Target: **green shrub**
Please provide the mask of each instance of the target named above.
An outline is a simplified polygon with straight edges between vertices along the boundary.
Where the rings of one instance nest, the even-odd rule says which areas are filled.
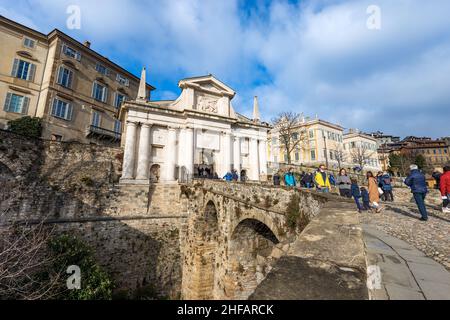
[[[114,287],[114,283],[108,274],[98,265],[93,256],[93,253],[90,247],[74,236],[66,235],[62,235],[51,239],[48,245],[54,259],[52,265],[50,272],[53,272],[65,274],[65,272],[70,265],[75,265],[79,267],[81,271],[81,289],[77,290],[62,289],[56,297],[56,299],[67,300],[108,300],[112,299],[112,292]],[[62,285],[66,286],[65,280]]]
[[[8,121],[8,127],[11,132],[25,136],[30,137],[38,138],[41,136],[42,128],[42,120],[39,118],[33,118],[27,116],[14,120]]]

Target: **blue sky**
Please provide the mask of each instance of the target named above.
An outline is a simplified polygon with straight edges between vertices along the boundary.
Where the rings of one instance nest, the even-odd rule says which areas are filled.
[[[183,78],[211,73],[238,91],[232,103],[236,110],[246,115],[251,114],[253,96],[258,95],[263,119],[269,120],[281,111],[292,110],[313,117],[317,114],[320,118],[340,124],[346,128],[357,128],[367,131],[379,130],[396,135],[416,135],[438,137],[450,135],[450,0],[423,1],[419,0],[328,0],[280,1],[258,0],[250,1],[228,0],[132,0],[128,1],[112,0],[3,0],[0,5],[0,14],[46,33],[57,27],[80,41],[90,40],[93,48],[138,76],[143,65],[148,68],[148,81],[158,88],[152,99],[174,99],[180,94],[176,83]],[[69,30],[66,26],[68,5],[78,5],[81,11],[81,30]],[[378,5],[381,15],[381,30],[369,30],[366,23],[370,16],[366,11],[369,5]]]

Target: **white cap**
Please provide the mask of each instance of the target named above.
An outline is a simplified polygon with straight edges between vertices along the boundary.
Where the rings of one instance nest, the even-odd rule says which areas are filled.
[[[413,164],[411,165],[410,166],[410,170],[417,170],[418,168],[418,166],[414,164]]]

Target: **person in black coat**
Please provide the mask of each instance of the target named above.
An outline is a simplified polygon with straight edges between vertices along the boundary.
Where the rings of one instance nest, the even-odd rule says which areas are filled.
[[[273,177],[273,182],[275,186],[279,186],[281,181],[281,176],[280,178],[279,172],[276,172]]]

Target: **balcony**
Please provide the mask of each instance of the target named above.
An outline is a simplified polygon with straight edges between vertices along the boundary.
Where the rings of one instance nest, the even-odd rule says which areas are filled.
[[[91,125],[86,128],[86,137],[89,138],[94,138],[102,140],[108,140],[112,142],[116,142],[120,140],[121,136],[121,133],[118,133],[114,131],[99,127],[92,125]]]

